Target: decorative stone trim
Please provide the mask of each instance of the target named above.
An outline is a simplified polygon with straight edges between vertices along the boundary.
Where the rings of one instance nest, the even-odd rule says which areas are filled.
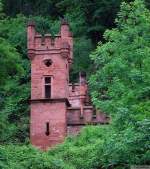
[[[52,103],[65,102],[68,107],[71,106],[68,100],[69,99],[63,98],[55,98],[51,99],[47,98],[49,99],[46,98],[44,99],[31,99],[29,100],[31,104],[32,103],[42,103],[40,102],[45,103]]]

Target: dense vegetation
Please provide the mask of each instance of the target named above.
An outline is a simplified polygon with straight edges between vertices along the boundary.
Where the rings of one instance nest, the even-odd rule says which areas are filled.
[[[121,4],[121,0],[98,1],[94,0],[79,1],[73,0],[63,0],[59,1],[49,0],[44,1],[38,0],[25,0],[1,0],[0,5],[0,103],[0,168],[5,169],[25,169],[29,168],[38,169],[85,169],[114,168],[118,169],[129,168],[130,165],[150,164],[150,146],[149,142],[150,138],[150,72],[150,12],[145,6],[143,1],[139,0],[132,2],[127,1]],[[92,100],[97,109],[104,111],[110,115],[112,120],[110,125],[93,127],[89,126],[84,129],[79,136],[72,138],[67,138],[65,143],[52,150],[43,153],[29,146],[28,130],[29,124],[29,111],[28,100],[30,96],[30,65],[26,51],[26,25],[28,20],[33,19],[37,22],[37,30],[42,33],[50,31],[53,35],[59,31],[59,18],[67,17],[74,35],[74,66],[71,72],[71,78],[75,82],[78,71],[83,70],[87,72],[89,76],[89,82],[91,89]],[[144,2],[149,9],[149,1]],[[118,12],[116,22],[114,20]],[[92,76],[90,72],[95,72]]]
[[[29,117],[28,100],[30,96],[30,64],[27,57],[26,36],[26,27],[28,20],[32,19],[36,21],[37,30],[43,34],[46,32],[50,32],[54,34],[58,33],[60,24],[59,18],[65,17],[70,24],[74,37],[74,62],[71,74],[71,81],[76,81],[80,70],[83,70],[89,73],[93,67],[91,63],[92,63],[89,57],[90,52],[94,49],[98,42],[101,38],[103,33],[106,28],[110,28],[115,25],[114,20],[116,14],[119,9],[120,1],[105,1],[101,2],[95,1],[96,2],[86,1],[71,1],[67,0],[57,1],[33,1],[27,1],[19,0],[13,1],[1,0],[0,10],[0,36],[3,40],[0,46],[1,54],[4,57],[0,60],[1,64],[0,83],[1,81],[0,90],[0,109],[1,113],[0,128],[0,136],[1,134],[0,142],[3,143],[13,142],[20,143],[28,142],[28,121]],[[6,42],[8,47],[5,46]]]

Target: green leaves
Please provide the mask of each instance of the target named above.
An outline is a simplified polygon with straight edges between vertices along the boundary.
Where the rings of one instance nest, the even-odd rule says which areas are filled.
[[[150,81],[147,81],[146,78],[149,71],[147,68],[148,60],[149,56],[148,49],[150,44],[150,40],[146,37],[150,37],[150,31],[147,29],[150,25],[149,19],[148,21],[147,18],[150,18],[150,14],[146,8],[144,8],[144,4],[140,1],[136,1],[129,4],[123,3],[121,7],[121,11],[118,16],[118,20],[117,22],[118,26],[116,29],[105,31],[104,38],[108,41],[104,44],[100,43],[95,52],[91,56],[92,60],[94,60],[96,68],[97,66],[96,74],[92,76],[90,82],[92,90],[96,88],[99,89],[97,99],[101,100],[101,102],[106,102],[100,99],[103,92],[102,91],[105,85],[105,92],[110,97],[113,102],[117,106],[120,101],[123,104],[129,104],[129,99],[133,104],[137,104],[136,95],[137,92],[141,91],[150,84]],[[114,114],[114,110],[108,109],[107,112],[111,112]],[[124,22],[124,20],[129,20],[132,22]],[[139,22],[139,23],[135,25],[135,22]],[[130,96],[126,94],[130,92]],[[101,106],[95,105],[99,108]],[[94,101],[97,98],[93,98]],[[133,20],[133,15],[135,17]]]
[[[0,144],[8,143],[25,142],[26,138],[28,135],[28,128],[29,124],[28,119],[28,105],[27,100],[29,97],[30,92],[28,83],[29,79],[29,63],[27,62],[27,58],[25,50],[26,46],[25,32],[25,18],[18,15],[18,18],[13,19],[7,18],[0,20],[0,64],[1,65],[0,70],[0,108]],[[26,59],[22,58],[26,55]]]
[[[150,79],[148,76],[150,69],[147,69],[149,64],[150,56],[149,52],[150,42],[150,12],[145,7],[143,2],[139,0],[135,0],[134,2],[128,3],[122,3],[121,10],[118,15],[118,19],[116,20],[117,28],[105,31],[104,37],[106,41],[104,44],[100,43],[95,51],[90,55],[95,64],[96,70],[90,79],[90,83],[92,94],[92,99],[95,106],[101,110],[110,114],[112,118],[112,129],[116,136],[114,138],[113,134],[109,133],[109,137],[106,142],[106,147],[104,146],[103,162],[105,167],[116,166],[123,166],[120,168],[126,168],[130,164],[145,164],[148,158],[144,156],[144,153],[149,154],[145,145],[148,141],[143,139],[148,134],[143,134],[139,129],[138,124],[143,122],[150,117],[149,93]],[[141,129],[147,133],[148,126]],[[104,94],[107,99],[103,98]]]
[[[75,62],[72,72],[72,80],[76,81],[76,75],[78,71],[94,72],[89,81],[91,89],[91,94],[94,105],[99,109],[109,114],[111,118],[111,124],[107,126],[101,126],[87,127],[76,137],[71,137],[66,139],[65,143],[47,152],[42,153],[28,146],[18,146],[16,145],[0,146],[0,168],[7,169],[25,169],[29,168],[36,169],[81,169],[116,168],[124,169],[128,168],[132,164],[149,164],[149,159],[150,155],[149,148],[149,133],[150,125],[149,121],[150,113],[150,41],[150,13],[145,7],[143,2],[139,0],[129,3],[122,3],[120,11],[116,20],[117,28],[106,31],[103,36],[105,43],[99,42],[96,50],[92,52],[90,61],[89,53],[100,39],[102,39],[102,35],[105,29],[115,27],[114,19],[119,7],[121,0],[115,1],[114,0],[108,1],[71,1],[65,0],[59,1],[47,0],[46,2],[36,1],[27,1],[22,4],[23,1],[15,1],[11,9],[11,1],[8,0],[4,2],[4,11],[8,14],[17,17],[13,18],[7,17],[3,18],[1,2],[0,5],[0,76],[0,144],[12,144],[28,143],[29,115],[29,108],[28,101],[30,93],[29,80],[30,82],[30,66],[26,52],[26,23],[28,19],[33,18],[37,24],[37,30],[41,33],[50,32],[54,34],[58,33],[59,25],[58,20],[54,20],[59,16],[65,16],[69,22],[74,35],[74,54]],[[40,12],[45,17],[39,16],[31,16],[28,18],[21,15],[15,16],[20,11],[21,13],[37,15]],[[45,16],[51,14],[51,18]],[[27,4],[27,9],[24,8]]]
[[[19,55],[14,47],[12,47],[5,39],[1,38],[0,38],[1,43],[0,44],[0,63],[1,67],[0,76],[0,83],[1,85],[5,83],[5,81],[9,79],[9,78],[14,76],[18,73],[22,73],[23,71],[23,70],[19,64],[20,62]]]

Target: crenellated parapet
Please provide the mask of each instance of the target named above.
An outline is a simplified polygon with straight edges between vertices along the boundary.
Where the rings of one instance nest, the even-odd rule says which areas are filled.
[[[66,21],[63,20],[61,24],[60,31],[57,36],[53,36],[50,34],[46,34],[43,36],[37,32],[36,31],[35,23],[32,21],[31,20],[28,24],[27,31],[27,41],[28,53],[28,57],[31,59],[33,59],[35,55],[39,55],[44,53],[47,54],[52,54],[54,53],[59,54],[64,58],[66,58],[70,66],[71,62],[72,64],[73,56],[73,42],[72,33],[70,32],[69,25]]]
[[[70,84],[69,75],[69,71],[73,58],[73,41],[72,34],[69,29],[69,24],[63,19],[61,25],[58,35],[54,36],[50,34],[46,34],[43,36],[36,31],[36,27],[34,21],[29,21],[27,29],[27,38],[28,56],[31,62],[31,88],[30,111],[30,138],[31,144],[37,147],[42,150],[46,150],[58,144],[62,143],[67,135],[71,134],[77,134],[81,128],[88,124],[98,125],[99,124],[106,124],[109,120],[105,114],[101,112],[96,111],[94,107],[91,103],[88,90],[88,85],[86,80],[86,76],[85,72],[81,72],[79,78],[79,82],[74,84]]]

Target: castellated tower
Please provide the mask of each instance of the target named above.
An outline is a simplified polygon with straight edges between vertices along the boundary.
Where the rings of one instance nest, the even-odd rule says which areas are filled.
[[[83,72],[81,72],[79,78],[79,82],[74,84],[69,83],[69,70],[72,63],[73,57],[73,41],[71,31],[70,33],[68,22],[62,21],[60,29],[60,33],[53,38],[50,34],[46,34],[43,36],[36,32],[35,25],[32,21],[28,23],[27,32],[27,38],[28,56],[31,62],[31,82],[30,119],[30,139],[32,144],[40,149],[45,150],[58,144],[63,142],[65,137],[68,135],[74,135],[78,133],[82,127],[89,123],[94,125],[107,123],[108,119],[106,115],[101,112],[95,110],[90,101],[88,93],[88,86],[86,80],[86,74]]]
[[[28,51],[28,56],[31,62],[31,110],[30,131],[30,135],[31,143],[41,149],[46,149],[56,144],[61,143],[66,135],[67,131],[67,124],[66,120],[67,106],[69,106],[68,98],[69,94],[68,86],[69,80],[69,69],[72,62],[72,49],[73,45],[71,32],[69,30],[69,25],[64,20],[61,25],[60,33],[54,38],[49,34],[42,36],[35,31],[35,25],[32,21],[28,23],[27,33]]]

